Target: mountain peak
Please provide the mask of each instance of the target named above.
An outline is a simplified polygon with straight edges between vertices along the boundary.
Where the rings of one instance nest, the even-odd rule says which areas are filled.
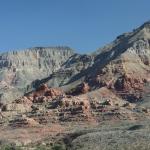
[[[137,27],[138,32],[139,30],[148,29],[148,32],[147,30],[145,31],[150,33],[150,20],[148,21],[147,21],[138,28]]]
[[[145,27],[150,27],[150,20],[146,22],[142,25]]]

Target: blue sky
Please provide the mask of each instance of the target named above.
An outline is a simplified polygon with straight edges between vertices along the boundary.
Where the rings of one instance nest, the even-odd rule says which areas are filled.
[[[95,50],[100,47],[101,47],[110,42],[117,36],[124,32],[130,31],[135,28],[144,23],[145,21],[150,20],[150,0],[0,0],[0,51],[12,50],[17,49],[23,49],[36,46],[57,46],[66,45],[71,47],[80,53],[87,53]]]

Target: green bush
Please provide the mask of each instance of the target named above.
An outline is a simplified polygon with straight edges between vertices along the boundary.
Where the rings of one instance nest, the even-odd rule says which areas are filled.
[[[39,146],[34,150],[51,150],[49,149],[48,148],[48,147],[40,145],[41,146]]]
[[[52,148],[52,150],[66,150],[65,146],[62,144],[55,144]]]
[[[21,148],[11,145],[4,145],[0,147],[0,150],[21,150]]]

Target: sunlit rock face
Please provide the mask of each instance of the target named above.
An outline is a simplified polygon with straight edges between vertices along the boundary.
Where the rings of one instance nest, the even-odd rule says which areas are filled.
[[[0,54],[0,82],[1,91],[0,89],[1,96],[1,100],[7,101],[16,98],[31,89],[32,89],[32,83],[33,81],[48,77],[51,74],[57,70],[61,68],[62,64],[74,54],[72,49],[68,47],[53,47],[45,48],[39,47],[37,48],[33,48],[21,51],[12,51],[5,53]]]

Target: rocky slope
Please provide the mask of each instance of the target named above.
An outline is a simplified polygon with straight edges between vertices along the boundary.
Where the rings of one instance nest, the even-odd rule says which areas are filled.
[[[106,86],[107,87],[120,95],[125,99],[131,101],[135,101],[142,98],[142,92],[145,92],[145,87],[150,81],[150,22],[147,22],[140,27],[132,32],[124,34],[118,37],[117,38],[114,42],[100,50],[103,51],[95,57],[95,65],[91,69],[95,72],[91,74],[89,73],[87,78],[86,80],[93,86],[98,85],[98,87]]]
[[[13,145],[25,146],[33,144],[41,144],[47,140],[49,146],[55,143],[59,138],[63,138],[74,131],[81,129],[89,129],[93,127],[98,128],[105,122],[109,122],[109,124],[112,124],[123,121],[130,122],[134,122],[146,120],[150,120],[150,109],[144,106],[137,106],[136,104],[130,103],[118,97],[110,90],[105,87],[89,92],[86,84],[85,83],[77,90],[80,91],[80,95],[74,95],[67,94],[60,88],[48,88],[48,86],[44,84],[42,85],[33,92],[29,93],[22,97],[10,103],[5,104],[1,105],[2,112],[0,112],[0,128],[2,132],[0,134],[0,140],[2,144],[7,143],[13,143]],[[71,138],[75,138],[80,135],[74,133]],[[72,142],[67,137],[68,141],[65,142]],[[88,143],[91,145],[93,143]],[[73,147],[76,145],[72,145]]]
[[[132,32],[123,34],[117,37],[116,40],[95,52],[90,56],[93,58],[90,65],[86,69],[82,70],[77,74],[73,76],[70,80],[71,84],[75,86],[83,81],[89,84],[91,90],[98,89],[96,88],[106,87],[124,99],[129,101],[134,102],[142,99],[143,95],[145,92],[146,86],[150,81],[150,22],[146,22],[140,27],[136,29]]]

